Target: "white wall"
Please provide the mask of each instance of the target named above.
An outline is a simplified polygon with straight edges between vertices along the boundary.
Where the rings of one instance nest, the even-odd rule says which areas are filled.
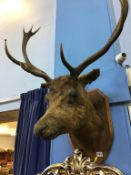
[[[4,135],[6,136],[3,135],[0,135],[0,148],[5,149],[5,150],[8,149],[14,149],[15,137],[10,136],[6,135],[8,136]]]
[[[129,7],[129,11],[129,12],[126,23],[125,24],[124,29],[119,39],[120,43],[121,51],[127,53],[128,57],[127,62],[126,60],[125,64],[129,64],[131,67],[131,11]],[[112,0],[114,9],[115,19],[118,20],[120,13],[120,9],[119,0]],[[127,0],[129,1],[129,6],[130,8],[131,6],[131,0]]]
[[[22,40],[22,31],[24,26],[27,31],[33,25],[36,30],[40,25],[41,27],[40,31],[32,38],[28,44],[28,54],[30,59],[32,63],[46,72],[52,77],[54,76],[54,61],[55,27],[55,20],[56,4],[55,0],[39,0],[35,1],[33,0],[27,1],[29,0],[23,0],[24,5],[25,5],[24,9],[22,13],[18,12],[12,13],[9,15],[5,14],[5,15],[0,14],[0,27],[1,25],[0,32],[0,99],[18,96],[22,93],[32,89],[39,88],[43,80],[40,78],[35,77],[25,72],[19,67],[10,61],[5,54],[4,49],[4,39],[7,38],[8,40],[8,46],[13,56],[21,61],[23,61],[21,50]],[[0,112],[6,109],[7,103],[6,105],[0,105]],[[13,107],[14,108],[20,104],[14,104]],[[11,109],[12,107],[7,107],[7,108]],[[9,106],[13,106],[10,103]]]

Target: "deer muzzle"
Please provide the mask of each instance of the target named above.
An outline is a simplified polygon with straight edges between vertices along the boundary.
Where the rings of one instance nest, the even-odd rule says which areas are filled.
[[[44,117],[40,118],[36,124],[35,123],[34,129],[34,133],[37,137],[38,136],[43,139],[48,139],[50,140],[55,138],[59,135],[65,132],[65,130],[62,123],[61,124],[60,120],[57,120],[59,119],[51,115],[47,115]]]

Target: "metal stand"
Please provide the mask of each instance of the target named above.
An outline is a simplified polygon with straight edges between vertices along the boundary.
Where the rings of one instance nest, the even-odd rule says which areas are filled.
[[[41,173],[37,174],[38,175],[124,175],[120,170],[114,167],[106,165],[100,165],[94,162],[91,162],[91,159],[84,156],[80,150],[76,149],[74,152],[74,155],[70,157],[67,157],[63,163],[54,164],[48,167]],[[96,158],[97,160],[97,157]]]

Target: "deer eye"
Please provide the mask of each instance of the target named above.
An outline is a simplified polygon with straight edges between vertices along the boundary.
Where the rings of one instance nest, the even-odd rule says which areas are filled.
[[[50,93],[56,93],[57,91],[54,87],[50,87],[49,90]]]
[[[53,89],[55,88],[51,87],[49,88],[50,92],[53,92],[55,90]]]

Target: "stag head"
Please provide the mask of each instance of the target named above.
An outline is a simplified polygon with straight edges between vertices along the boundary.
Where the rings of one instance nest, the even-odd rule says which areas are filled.
[[[112,144],[112,140],[113,136],[112,127],[107,99],[99,90],[96,90],[89,92],[85,90],[85,86],[93,82],[99,77],[100,73],[99,69],[95,69],[88,73],[83,75],[80,75],[84,69],[98,59],[107,52],[114,42],[119,36],[122,30],[127,16],[128,10],[128,0],[120,0],[121,8],[121,15],[117,25],[109,39],[102,49],[83,61],[79,66],[75,67],[71,66],[66,60],[64,53],[62,44],[61,43],[60,53],[62,62],[67,69],[69,70],[70,74],[59,77],[53,80],[43,71],[39,69],[31,63],[29,59],[26,51],[26,47],[29,40],[33,35],[37,33],[39,29],[33,32],[31,28],[27,33],[23,30],[23,35],[22,50],[25,63],[16,60],[10,53],[7,46],[7,42],[5,39],[5,50],[7,55],[9,59],[22,68],[26,71],[36,76],[43,78],[46,82],[43,86],[49,87],[49,91],[46,97],[48,103],[48,108],[46,112],[39,120],[35,125],[34,130],[35,134],[45,139],[53,139],[61,134],[69,133],[74,146],[75,147],[82,149],[85,154],[93,158],[96,156],[96,152],[102,151],[103,158],[97,162],[102,162],[107,156],[110,148]],[[104,144],[106,140],[106,145]]]

